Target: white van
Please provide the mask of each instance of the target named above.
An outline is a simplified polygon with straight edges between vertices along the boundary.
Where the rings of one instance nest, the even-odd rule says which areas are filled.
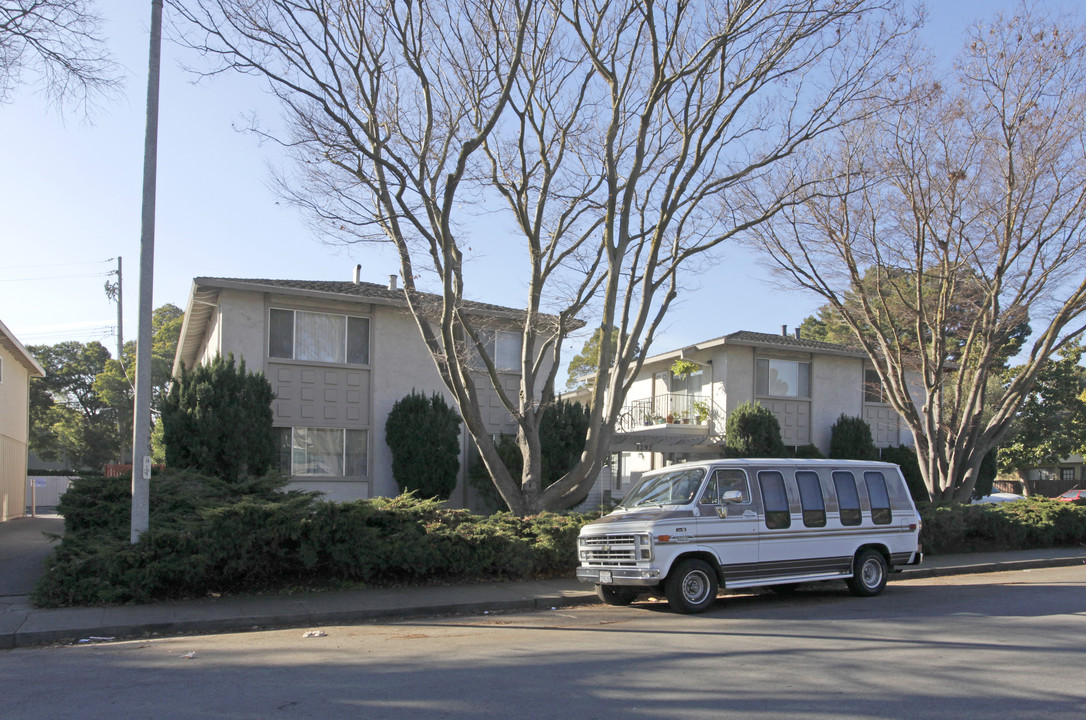
[[[785,592],[805,582],[843,579],[856,596],[875,596],[884,589],[888,572],[899,572],[902,566],[920,564],[922,555],[919,543],[920,519],[898,466],[890,463],[832,460],[723,459],[675,465],[643,475],[612,513],[583,527],[578,538],[578,580],[595,584],[600,599],[612,605],[627,605],[642,594],[664,595],[673,609],[685,613],[704,612],[714,603],[719,586],[730,589],[766,586]]]

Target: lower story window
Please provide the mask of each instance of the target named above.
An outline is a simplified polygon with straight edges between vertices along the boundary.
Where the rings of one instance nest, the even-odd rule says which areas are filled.
[[[290,428],[276,428],[279,435],[279,468],[283,473],[294,476],[352,477],[368,477],[368,439],[366,430],[294,427]]]

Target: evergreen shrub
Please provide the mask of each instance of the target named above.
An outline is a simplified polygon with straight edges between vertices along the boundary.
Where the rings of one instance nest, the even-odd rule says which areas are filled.
[[[1086,540],[1086,506],[1047,498],[1027,498],[1013,502],[990,504],[927,504],[919,506],[922,522],[921,541],[926,553],[939,554],[1027,549],[1082,545]]]
[[[576,566],[576,538],[581,526],[596,515],[559,515],[548,513],[522,519],[505,512],[485,518],[413,495],[338,503],[323,501],[313,494],[282,491],[283,478],[243,478],[234,484],[185,472],[166,471],[151,479],[151,525],[136,544],[129,543],[130,498],[124,478],[89,478],[75,481],[62,502],[66,531],[33,595],[36,604],[49,607],[137,602],[198,597],[211,593],[275,592],[285,588],[330,588],[348,584],[385,585],[472,580],[521,579],[571,575]]]
[[[232,353],[225,359],[219,354],[208,364],[199,365],[191,371],[182,366],[180,377],[175,378],[163,403],[161,419],[167,467],[188,470],[233,482],[246,475],[263,476],[273,465],[276,454],[271,405],[274,396],[270,384],[262,374],[247,373],[243,359],[236,367]]]
[[[584,449],[589,423],[589,410],[581,403],[559,400],[545,409],[540,419],[539,433],[541,450],[542,486],[546,488],[558,480],[577,464]],[[476,453],[469,469],[469,481],[490,511],[505,510],[506,506],[480,456]],[[523,471],[523,456],[514,436],[503,433],[495,443],[498,454],[513,478],[519,479]]]
[[[435,393],[428,398],[422,393],[414,391],[397,401],[388,415],[385,426],[386,440],[391,452],[393,477],[401,492],[416,492],[422,497],[448,499],[455,488],[460,465],[459,456],[459,428],[461,420],[456,411],[449,406],[441,395]]]
[[[775,458],[784,457],[786,453],[781,434],[779,422],[774,414],[767,408],[757,403],[745,402],[727,415],[725,434],[726,445],[725,450],[726,456],[743,458],[764,457]]]
[[[831,436],[829,452],[829,457],[836,459],[871,460],[878,458],[878,451],[875,446],[869,424],[862,418],[842,414],[831,428]]]

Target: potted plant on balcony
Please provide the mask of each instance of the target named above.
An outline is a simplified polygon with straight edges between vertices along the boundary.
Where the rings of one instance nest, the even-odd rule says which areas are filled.
[[[709,406],[707,402],[698,400],[692,403],[696,424],[702,425],[706,422],[710,412]]]

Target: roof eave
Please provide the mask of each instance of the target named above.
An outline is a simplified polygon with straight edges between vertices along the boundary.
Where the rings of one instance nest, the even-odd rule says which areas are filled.
[[[45,377],[46,374],[44,369],[28,351],[4,323],[0,320],[0,344],[13,354],[23,367],[27,369],[30,377]]]

